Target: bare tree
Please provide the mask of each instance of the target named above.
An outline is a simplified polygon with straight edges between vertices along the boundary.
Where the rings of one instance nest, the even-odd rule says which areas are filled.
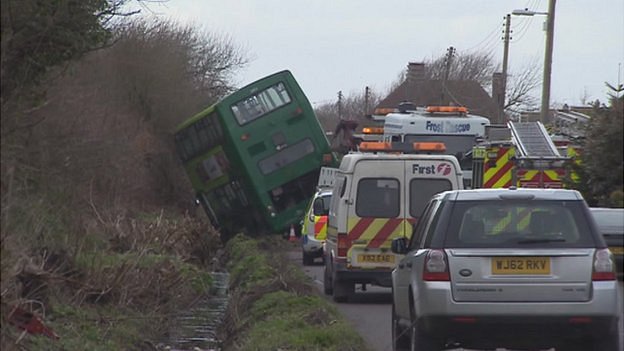
[[[479,82],[482,86],[486,86],[491,83],[492,75],[497,67],[491,54],[481,53],[469,53],[467,54],[454,54],[450,61],[450,66],[448,63],[449,58],[448,54],[426,62],[425,67],[425,74],[428,79],[438,80],[446,78],[449,80],[473,80]],[[448,76],[446,76],[447,71],[448,66]]]
[[[507,80],[506,97],[506,101],[504,105],[505,110],[513,109],[516,107],[521,106],[524,108],[529,108],[537,106],[538,101],[536,97],[531,95],[532,92],[541,85],[541,81],[540,77],[541,71],[538,61],[534,60],[523,67],[515,74],[510,74]]]
[[[365,87],[360,93],[352,92],[341,100],[341,110],[343,119],[356,121],[361,126],[368,122],[366,116],[373,113],[373,108],[378,104],[381,99],[381,95],[371,89],[368,90],[368,97],[367,99]],[[321,124],[326,131],[334,131],[340,120],[338,101],[321,105],[315,108],[315,112]]]

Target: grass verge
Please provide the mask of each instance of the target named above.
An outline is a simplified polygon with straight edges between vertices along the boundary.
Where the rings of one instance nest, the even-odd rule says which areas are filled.
[[[155,351],[164,339],[173,317],[192,306],[200,297],[208,295],[213,282],[210,271],[216,268],[215,264],[221,244],[218,232],[204,222],[188,216],[160,211],[148,214],[101,216],[93,223],[88,216],[79,225],[69,226],[70,219],[63,221],[59,211],[40,212],[34,217],[41,223],[39,233],[30,226],[23,229],[13,225],[3,232],[1,244],[2,256],[0,349],[5,350],[125,350]],[[47,336],[28,326],[33,322],[32,314],[37,316],[44,326],[53,332]]]
[[[309,278],[285,256],[289,244],[280,237],[265,237],[261,239],[252,239],[241,234],[229,240],[225,248],[228,270],[230,274],[231,297],[222,331],[224,341],[224,350],[259,351],[269,350],[310,351],[322,350],[333,351],[360,351],[369,350],[362,338],[340,314],[334,306],[319,295]]]

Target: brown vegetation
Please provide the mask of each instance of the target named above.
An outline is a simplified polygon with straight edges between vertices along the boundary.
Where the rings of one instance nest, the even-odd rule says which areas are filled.
[[[212,269],[221,245],[218,233],[205,221],[192,202],[191,188],[175,155],[171,134],[176,125],[233,89],[229,84],[231,74],[244,63],[240,52],[229,40],[168,22],[148,23],[135,22],[114,31],[112,45],[89,53],[77,61],[54,67],[25,94],[2,98],[2,201],[1,270],[2,325],[0,345],[3,349],[35,347],[44,341],[22,334],[20,330],[9,326],[9,317],[15,306],[21,306],[39,316],[62,337],[48,349],[72,349],[72,345],[101,345],[104,337],[114,348],[138,338],[148,340],[162,331],[157,328],[172,312],[191,303],[210,286],[210,278],[206,272]],[[147,319],[137,335],[127,335],[111,342],[106,328],[101,328],[102,318],[111,329],[139,316]],[[100,318],[76,318],[75,314],[96,310]],[[89,328],[97,328],[90,337],[85,331]]]

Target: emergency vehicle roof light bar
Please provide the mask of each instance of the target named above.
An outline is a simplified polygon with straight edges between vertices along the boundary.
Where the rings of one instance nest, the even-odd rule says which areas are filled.
[[[412,144],[415,151],[426,152],[445,152],[446,150],[445,144],[440,142],[416,142]]]
[[[390,113],[397,112],[397,109],[393,108],[376,108],[374,111],[374,115],[386,115]]]
[[[455,113],[464,114],[468,113],[468,111],[466,107],[460,106],[427,106],[426,111],[426,112],[431,113],[441,112],[446,113]]]
[[[384,133],[384,128],[382,127],[365,127],[362,129],[362,133],[365,134],[383,135]]]
[[[416,142],[412,143],[394,142],[386,142],[361,142],[359,146],[359,150],[365,152],[389,152],[412,153],[442,153],[446,151],[445,144],[440,142]]]

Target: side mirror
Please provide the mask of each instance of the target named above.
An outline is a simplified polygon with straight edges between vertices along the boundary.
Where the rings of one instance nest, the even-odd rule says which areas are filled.
[[[407,239],[404,237],[399,237],[401,238],[396,238],[392,240],[391,245],[391,251],[396,254],[405,254],[408,252],[407,245]]]

